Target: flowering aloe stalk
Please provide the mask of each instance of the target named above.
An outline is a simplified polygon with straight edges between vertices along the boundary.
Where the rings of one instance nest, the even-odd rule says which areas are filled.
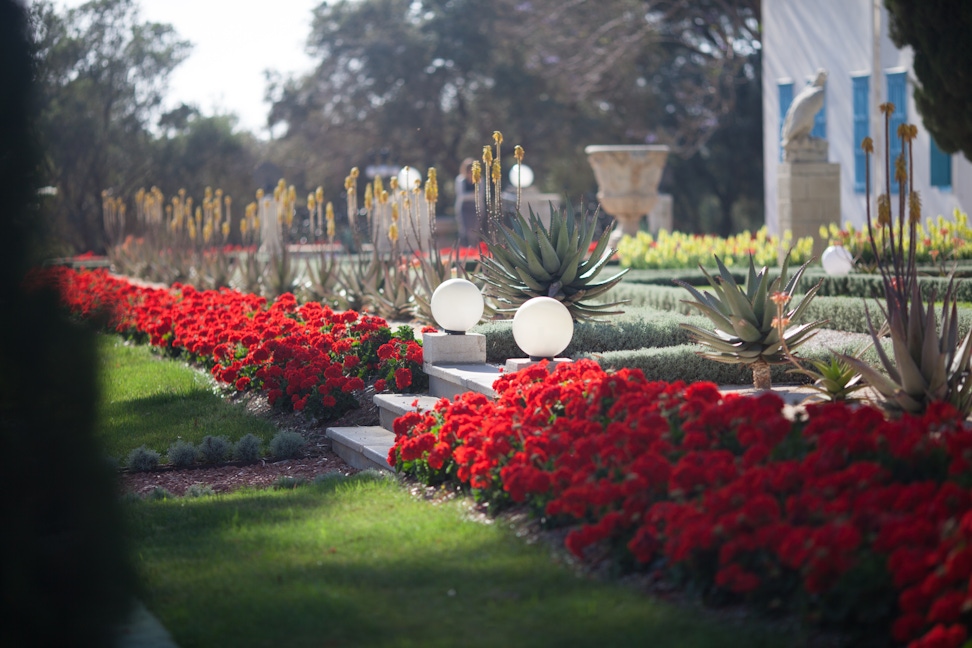
[[[898,225],[893,224],[890,195],[891,175],[888,150],[890,146],[885,147],[886,192],[878,197],[877,233],[872,222],[870,203],[870,182],[866,186],[868,239],[884,284],[885,302],[881,307],[892,343],[892,356],[888,356],[879,343],[880,333],[869,320],[870,331],[883,371],[849,356],[843,358],[863,374],[866,382],[880,394],[884,408],[896,412],[922,413],[932,402],[949,402],[966,418],[972,411],[972,331],[967,332],[960,342],[953,271],[943,299],[940,326],[934,311],[935,295],[931,295],[926,306],[916,278],[916,227],[921,218],[920,200],[910,177],[912,142],[918,130],[914,125],[902,124],[896,133],[902,141],[902,152],[894,164],[894,180],[899,186]],[[885,118],[885,139],[890,144],[888,125],[895,105],[886,102],[880,107]],[[862,143],[868,170],[874,142],[867,136]],[[878,251],[878,240],[882,241],[883,254]],[[905,220],[905,202],[908,208]]]
[[[696,301],[682,301],[697,309],[712,321],[714,329],[710,331],[685,323],[679,324],[708,350],[698,353],[704,357],[724,363],[751,365],[754,387],[764,390],[771,388],[770,365],[788,362],[783,342],[789,350],[793,350],[812,337],[814,331],[826,322],[821,320],[789,328],[789,323],[798,321],[819,288],[819,283],[808,291],[798,305],[784,314],[788,326],[779,326],[777,303],[790,303],[793,293],[810,261],[805,262],[787,281],[787,273],[790,256],[789,252],[784,259],[779,275],[771,284],[766,266],[757,273],[753,257],[750,255],[748,276],[744,286],[739,286],[719,256],[714,257],[719,269],[719,276],[712,276],[701,265],[700,268],[714,290],[714,295],[700,290],[681,280],[674,281],[691,293]]]

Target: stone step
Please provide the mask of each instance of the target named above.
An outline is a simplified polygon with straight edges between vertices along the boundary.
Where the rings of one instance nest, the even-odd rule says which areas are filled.
[[[406,394],[378,394],[374,396],[373,401],[379,410],[379,416],[382,427],[389,431],[393,431],[393,424],[394,420],[408,412],[417,411],[429,411],[439,402],[440,398],[426,395]]]
[[[450,399],[457,395],[472,391],[483,394],[491,398],[495,398],[496,394],[492,388],[493,383],[501,375],[501,369],[498,365],[482,364],[437,364],[425,363],[423,368],[429,377],[429,392],[432,396]]]
[[[360,469],[373,469],[393,470],[387,460],[388,452],[394,444],[395,438],[393,433],[380,426],[359,426],[355,427],[335,427],[327,428],[326,435],[331,440],[333,451],[352,467]]]

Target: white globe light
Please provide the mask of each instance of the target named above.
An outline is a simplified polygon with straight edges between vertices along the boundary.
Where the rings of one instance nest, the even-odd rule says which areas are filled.
[[[399,171],[397,178],[399,186],[399,189],[410,191],[415,188],[416,182],[421,183],[422,179],[421,173],[414,168],[406,166]]]
[[[529,166],[521,164],[515,164],[510,169],[508,177],[510,182],[514,187],[518,186],[522,189],[530,187],[533,183],[534,179],[534,174],[532,170]]]
[[[853,257],[845,247],[838,245],[834,245],[825,249],[821,256],[821,262],[826,273],[832,276],[842,276],[846,275],[853,269],[854,265]]]
[[[432,296],[430,304],[433,317],[439,326],[449,333],[457,334],[464,333],[477,324],[483,316],[484,310],[484,302],[483,297],[478,287],[470,281],[459,278],[453,278],[445,281],[438,286]]]
[[[548,297],[535,297],[523,303],[516,312],[513,319],[512,330],[515,342],[531,359],[553,358],[566,349],[572,339],[573,331],[573,320],[568,309],[558,300]]]

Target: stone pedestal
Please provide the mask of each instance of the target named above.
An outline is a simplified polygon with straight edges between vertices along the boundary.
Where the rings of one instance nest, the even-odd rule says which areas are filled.
[[[505,373],[514,373],[520,370],[537,364],[542,361],[533,360],[528,358],[519,358],[515,359],[508,359],[504,369]],[[572,362],[571,358],[554,358],[548,361],[547,368],[551,373],[558,365]]]
[[[476,333],[468,333],[461,335],[456,335],[439,332],[423,333],[423,364],[484,364],[486,360],[486,339],[484,335]]]
[[[562,198],[559,194],[547,193],[542,193],[533,187],[528,187],[521,190],[519,212],[526,217],[531,209],[545,227],[550,228],[550,210],[552,206],[555,211],[559,212],[561,208]],[[504,211],[511,212],[516,209],[516,196],[515,187],[502,192]]]
[[[657,239],[659,232],[663,230],[670,233],[674,230],[673,217],[673,196],[669,194],[659,194],[657,201],[648,215],[648,225],[650,234]]]
[[[821,226],[840,221],[841,216],[840,199],[840,164],[823,161],[806,162],[785,162],[780,165],[778,175],[778,200],[779,230],[781,234],[788,230],[792,232],[794,242],[801,238],[812,236],[814,240],[813,255],[819,259],[828,242],[820,239],[819,230]]]

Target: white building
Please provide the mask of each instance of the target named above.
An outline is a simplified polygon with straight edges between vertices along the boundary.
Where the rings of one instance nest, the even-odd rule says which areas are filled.
[[[771,232],[778,232],[778,167],[781,160],[780,131],[788,104],[822,67],[828,72],[824,107],[818,115],[814,134],[829,141],[828,161],[840,164],[841,214],[834,214],[834,221],[842,226],[848,221],[861,228],[866,222],[863,154],[859,145],[866,135],[874,139],[875,151],[871,165],[871,194],[884,193],[884,119],[877,106],[888,100],[897,107],[892,119],[892,135],[897,123],[906,122],[918,125],[918,136],[913,145],[914,183],[921,196],[923,219],[941,214],[951,219],[954,208],[972,209],[972,164],[960,153],[946,155],[937,148],[921,121],[912,97],[916,78],[912,70],[913,54],[910,47],[899,50],[888,37],[888,15],[881,0],[762,0],[763,39],[762,49],[765,216]],[[892,154],[900,143],[893,137]]]

